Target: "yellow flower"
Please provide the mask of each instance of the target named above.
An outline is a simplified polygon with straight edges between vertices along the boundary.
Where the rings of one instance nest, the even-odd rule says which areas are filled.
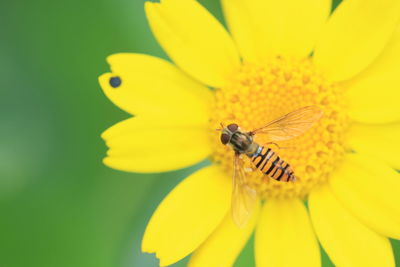
[[[104,132],[102,136],[110,149],[103,163],[115,169],[142,173],[171,171],[193,165],[209,157],[212,164],[190,175],[165,198],[149,221],[143,240],[143,251],[156,254],[162,266],[170,265],[193,253],[188,266],[231,266],[254,230],[256,266],[321,266],[318,240],[336,266],[395,266],[389,238],[400,239],[400,175],[394,170],[400,168],[400,122],[400,0],[346,0],[330,15],[331,0],[222,0],[223,11],[230,33],[204,8],[193,0],[161,0],[161,3],[146,2],[145,9],[153,33],[175,65],[152,56],[137,54],[116,54],[107,58],[113,72],[101,75],[100,83],[106,95],[116,106],[136,116],[119,123]],[[310,105],[319,105],[324,111],[324,117],[306,134],[281,144],[292,148],[274,150],[291,165],[300,179],[294,183],[261,180],[258,171],[249,172],[249,179],[261,200],[249,223],[241,230],[233,223],[230,214],[232,164],[233,150],[221,144],[216,130],[220,123],[238,123],[243,129],[251,130],[295,109]],[[267,142],[264,136],[255,136],[258,143]],[[304,206],[303,200],[308,200],[308,207]]]

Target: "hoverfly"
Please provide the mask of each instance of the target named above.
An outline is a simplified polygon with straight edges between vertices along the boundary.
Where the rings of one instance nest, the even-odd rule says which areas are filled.
[[[296,110],[270,122],[263,126],[249,132],[242,131],[238,125],[234,123],[230,124],[226,127],[222,126],[220,139],[222,144],[231,146],[234,151],[233,190],[231,208],[233,220],[237,226],[242,227],[245,225],[249,218],[256,202],[256,190],[250,187],[247,181],[243,165],[243,161],[240,155],[246,155],[252,162],[255,167],[268,177],[283,182],[296,182],[296,177],[292,169],[289,164],[279,157],[277,153],[270,148],[263,145],[272,144],[278,145],[273,142],[276,142],[292,139],[304,133],[312,127],[314,123],[322,117],[323,112],[318,106],[307,106]],[[261,145],[253,141],[253,137],[257,134],[258,135],[266,134],[271,142]]]

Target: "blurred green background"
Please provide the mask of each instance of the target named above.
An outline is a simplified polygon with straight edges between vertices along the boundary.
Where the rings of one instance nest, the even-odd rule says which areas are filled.
[[[118,52],[137,52],[166,57],[150,33],[143,10],[143,0],[87,0],[53,1],[47,0],[27,1],[18,0],[14,1],[2,1],[0,10],[1,32],[0,53],[1,57],[0,66],[1,85],[0,94],[0,209],[2,217],[0,221],[0,267],[93,266],[99,267],[158,266],[154,256],[140,253],[140,242],[146,223],[159,202],[177,183],[197,167],[164,174],[141,175],[116,171],[103,166],[101,160],[106,150],[99,134],[113,124],[129,116],[117,108],[102,94],[96,78],[108,69],[105,59],[108,55]],[[235,266],[254,266],[251,241]],[[199,1],[222,21],[222,16],[219,1],[214,0]],[[392,241],[398,259],[400,252],[399,241]],[[327,256],[323,254],[324,266],[332,266]],[[185,260],[173,266],[185,266]]]

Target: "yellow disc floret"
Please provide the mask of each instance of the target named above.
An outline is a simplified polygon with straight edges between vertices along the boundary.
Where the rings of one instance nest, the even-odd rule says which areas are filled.
[[[324,116],[312,128],[302,135],[287,141],[279,143],[280,148],[273,145],[268,145],[283,159],[291,165],[298,180],[294,183],[287,183],[263,178],[263,174],[258,170],[243,156],[245,163],[245,169],[249,181],[262,198],[273,197],[277,198],[298,197],[305,197],[313,187],[326,181],[332,171],[345,153],[344,138],[348,123],[345,105],[342,94],[343,88],[336,84],[329,82],[314,66],[310,59],[299,60],[290,58],[276,57],[259,64],[244,63],[236,73],[232,74],[229,81],[224,87],[216,89],[211,125],[213,129],[218,128],[220,124],[238,123],[242,130],[248,131],[260,127],[281,116],[302,107],[313,105],[319,106],[324,112]],[[233,155],[232,148],[222,145],[215,130],[211,136],[214,147],[213,161],[219,164],[230,174],[232,173]],[[254,141],[261,145],[270,142],[267,135],[255,135]]]

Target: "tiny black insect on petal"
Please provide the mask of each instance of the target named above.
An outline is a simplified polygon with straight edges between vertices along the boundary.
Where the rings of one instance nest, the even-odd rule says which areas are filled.
[[[109,81],[110,86],[114,88],[116,88],[120,86],[122,82],[120,78],[121,77],[116,76],[115,77],[111,77]]]

